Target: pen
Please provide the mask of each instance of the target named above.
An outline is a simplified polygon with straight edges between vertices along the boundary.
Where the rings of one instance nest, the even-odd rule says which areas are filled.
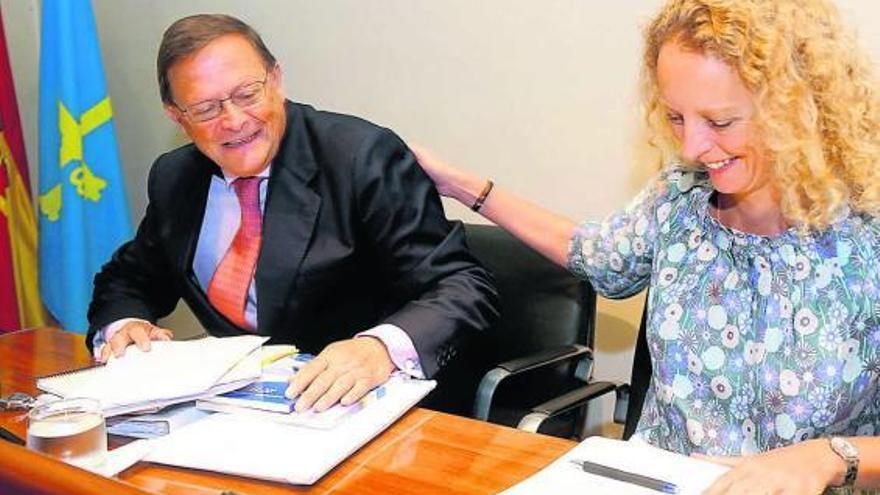
[[[16,435],[9,431],[4,428],[0,427],[0,438],[18,445],[25,445],[25,441]]]
[[[572,463],[580,468],[585,472],[599,476],[644,487],[653,490],[670,494],[676,494],[680,492],[678,486],[672,483],[642,475],[625,471],[584,460],[571,460]]]

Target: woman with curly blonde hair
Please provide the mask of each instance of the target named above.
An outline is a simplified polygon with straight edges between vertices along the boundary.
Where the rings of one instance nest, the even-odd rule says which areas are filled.
[[[880,101],[871,62],[840,23],[836,10],[825,0],[805,0],[776,2],[759,1],[673,2],[657,16],[647,30],[643,64],[642,85],[652,143],[662,151],[661,165],[680,159],[674,124],[658,90],[657,65],[662,45],[672,36],[690,51],[713,54],[734,69],[753,98],[756,114],[751,123],[761,138],[780,198],[781,211],[790,224],[806,230],[823,230],[849,208],[874,216],[880,213],[880,126]]]
[[[415,152],[442,194],[456,199],[513,233],[552,260],[589,281],[605,297],[628,297],[649,286],[647,338],[654,371],[636,434],[653,445],[686,454],[700,454],[733,467],[711,487],[710,493],[752,493],[758,485],[767,493],[819,493],[827,486],[880,485],[880,441],[874,440],[880,420],[880,244],[880,100],[872,63],[841,24],[835,7],[827,0],[669,0],[646,29],[642,84],[650,144],[658,148],[662,166],[657,178],[626,208],[603,221],[578,224],[521,199],[473,173],[452,167],[422,149]]]

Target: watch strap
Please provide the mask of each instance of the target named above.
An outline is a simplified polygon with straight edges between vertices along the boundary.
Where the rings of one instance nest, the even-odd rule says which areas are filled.
[[[829,485],[833,488],[852,487],[854,484],[858,474],[859,460],[858,451],[852,443],[841,437],[829,437],[829,445],[832,451],[846,463],[846,471],[843,482],[838,485]]]

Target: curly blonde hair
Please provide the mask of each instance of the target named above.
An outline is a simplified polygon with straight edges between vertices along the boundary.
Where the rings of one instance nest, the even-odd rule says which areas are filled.
[[[661,163],[677,160],[678,145],[659,97],[656,74],[659,51],[664,43],[674,39],[686,48],[718,57],[735,69],[753,96],[757,111],[756,124],[770,159],[780,194],[782,212],[786,219],[804,230],[820,230],[830,225],[847,208],[874,216],[880,215],[880,100],[877,93],[877,81],[871,60],[856,44],[855,39],[843,26],[836,9],[828,0],[670,0],[646,29],[643,59],[642,89],[650,144],[659,150]]]

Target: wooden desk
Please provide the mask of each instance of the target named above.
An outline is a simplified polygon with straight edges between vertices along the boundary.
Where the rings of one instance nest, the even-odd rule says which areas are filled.
[[[0,469],[10,471],[18,468],[47,481],[72,485],[71,477],[82,477],[76,485],[105,484],[103,491],[81,493],[108,493],[106,483],[114,493],[212,494],[227,490],[242,494],[318,493],[325,494],[490,494],[505,489],[538,470],[574,446],[574,442],[530,433],[424,409],[415,409],[312,486],[304,487],[273,483],[201,471],[170,467],[142,462],[123,472],[119,477],[124,483],[102,479],[80,470],[4,442],[0,441]],[[0,393],[5,396],[16,391],[37,394],[34,377],[83,367],[91,362],[81,336],[49,328],[0,335]],[[0,412],[0,424],[24,438],[27,421],[21,412]]]

